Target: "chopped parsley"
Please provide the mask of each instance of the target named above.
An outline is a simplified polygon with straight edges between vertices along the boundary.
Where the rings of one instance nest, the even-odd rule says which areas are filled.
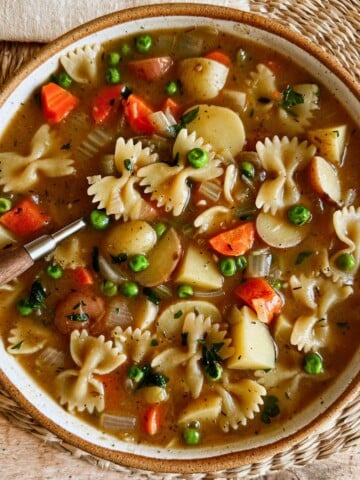
[[[83,312],[81,313],[73,313],[69,315],[68,315],[65,317],[72,321],[83,322],[88,321],[90,317],[89,316],[87,313]]]
[[[11,350],[20,350],[21,347],[24,341],[25,340],[21,340],[21,341],[11,347]]]
[[[261,419],[263,423],[270,424],[271,422],[271,418],[278,416],[280,413],[280,409],[278,405],[278,401],[279,401],[277,397],[273,395],[267,395],[264,399],[264,404],[263,409],[261,415]]]
[[[177,134],[178,134],[181,129],[185,128],[187,124],[193,121],[197,116],[199,111],[199,107],[197,107],[182,115],[178,124],[176,124],[172,125],[168,128],[170,133],[175,136]]]
[[[143,375],[141,379],[136,388],[137,390],[143,387],[151,386],[155,386],[165,388],[169,380],[166,376],[160,373],[153,371],[150,365],[146,365],[139,368],[142,370]]]
[[[303,263],[305,259],[306,260],[309,257],[315,252],[312,251],[303,251],[298,254],[295,261],[295,265],[299,265]]]
[[[292,110],[291,109],[296,106],[304,103],[304,95],[295,91],[291,86],[288,86],[282,93],[282,97],[279,106],[285,110],[289,113],[295,116],[296,116],[296,113]]]
[[[39,308],[44,307],[44,301],[46,298],[46,292],[44,288],[39,279],[38,279],[33,282],[33,283],[31,287],[28,301],[29,305],[33,308]]]

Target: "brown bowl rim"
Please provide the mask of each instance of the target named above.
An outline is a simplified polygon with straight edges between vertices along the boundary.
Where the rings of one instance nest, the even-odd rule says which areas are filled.
[[[6,389],[19,405],[33,418],[55,435],[72,445],[95,456],[123,466],[151,472],[185,474],[225,471],[271,458],[275,455],[284,452],[305,439],[321,433],[355,397],[359,390],[360,382],[360,371],[356,376],[329,408],[315,419],[287,437],[279,440],[272,444],[206,458],[184,459],[178,460],[146,457],[135,453],[116,451],[94,444],[73,434],[48,418],[31,403],[8,378],[0,367],[0,380]],[[301,48],[319,61],[339,78],[360,102],[360,86],[355,79],[333,56],[311,41],[274,20],[255,14],[227,7],[203,4],[182,3],[170,4],[164,3],[130,8],[102,16],[74,29],[45,46],[33,59],[21,68],[13,79],[6,83],[0,92],[0,106],[18,85],[25,80],[28,75],[45,61],[62,49],[83,37],[114,25],[150,17],[171,16],[208,17],[214,19],[233,21],[259,28],[279,36]]]

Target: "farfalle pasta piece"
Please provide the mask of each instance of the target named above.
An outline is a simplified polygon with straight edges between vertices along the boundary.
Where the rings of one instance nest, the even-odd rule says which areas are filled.
[[[112,337],[114,341],[115,346],[122,352],[126,353],[127,357],[132,359],[135,363],[141,363],[146,357],[151,349],[151,345],[152,333],[148,330],[143,331],[138,328],[134,329],[130,326],[124,330],[120,327],[115,328],[112,333]]]
[[[69,51],[67,54],[60,57],[60,62],[66,71],[72,79],[79,83],[92,83],[96,81],[98,69],[98,63],[102,50],[101,44],[94,44],[76,48],[74,51]]]
[[[114,157],[115,166],[118,172],[123,175],[127,175],[129,171],[133,171],[143,166],[154,163],[158,160],[158,153],[152,153],[149,147],[144,148],[141,141],[134,143],[133,139],[126,140],[122,137],[119,137],[116,143]]]
[[[31,142],[30,151],[29,155],[23,156],[17,153],[9,152],[0,153],[0,185],[3,185],[3,191],[24,192],[32,188],[33,185],[39,181],[41,175],[48,177],[57,177],[70,175],[75,172],[72,159],[66,158],[66,154],[59,149],[59,143],[55,133],[50,128],[47,124],[43,124],[36,132]]]
[[[250,90],[248,94],[252,99],[252,103],[257,106],[256,108],[266,112],[272,109],[273,105],[273,101],[272,100],[274,92],[278,90],[276,84],[276,78],[274,74],[270,68],[263,64],[258,64],[255,71],[250,72],[250,77],[247,81],[247,84]],[[267,99],[267,102],[258,101],[260,99]]]
[[[309,351],[320,347],[327,343],[329,331],[327,323],[327,318],[328,312],[333,305],[345,299],[352,294],[353,290],[350,286],[345,286],[340,282],[336,282],[320,277],[312,278],[308,278],[303,275],[299,277],[292,275],[289,281],[293,296],[300,308],[306,308],[305,312],[296,319],[292,331],[290,340],[291,344],[296,346],[300,350]]]
[[[215,154],[211,151],[211,147],[205,144],[201,138],[196,138],[195,134],[188,135],[186,130],[182,129],[179,133],[174,145],[173,150],[174,157],[177,158],[177,165],[171,166],[165,163],[154,163],[138,169],[137,175],[141,178],[140,185],[145,187],[145,193],[150,193],[152,200],[156,201],[159,207],[164,207],[167,212],[172,211],[174,216],[180,215],[184,210],[189,200],[191,192],[188,183],[188,179],[200,182],[202,182],[216,178],[223,174],[223,170],[219,165],[220,161],[215,159]],[[194,148],[202,148],[208,152],[209,156],[209,162],[203,167],[197,169],[187,165],[186,160],[186,154]]]
[[[183,325],[181,331],[177,337],[177,341],[179,346],[166,349],[152,359],[151,367],[157,368],[161,367],[162,371],[169,373],[173,376],[173,370],[178,367],[185,369],[184,380],[193,398],[198,398],[201,392],[204,381],[204,375],[201,363],[203,344],[205,341],[206,346],[210,347],[215,344],[221,345],[217,353],[222,360],[229,358],[233,353],[233,349],[230,345],[232,340],[226,337],[227,331],[221,329],[220,323],[213,323],[211,317],[206,317],[200,313],[191,311],[183,315]],[[186,337],[186,346],[181,346],[181,338]]]
[[[257,142],[256,149],[262,166],[271,177],[263,182],[256,198],[256,207],[263,209],[265,213],[270,211],[273,215],[280,209],[296,203],[300,198],[300,190],[294,179],[295,173],[304,169],[314,155],[316,150],[314,146],[308,145],[307,141],[299,142],[296,136],[290,140],[286,137],[280,138],[276,136],[272,139],[266,138],[264,142]]]
[[[346,247],[336,252],[329,260],[329,268],[323,272],[328,275],[331,275],[334,281],[341,281],[344,283],[351,283],[356,272],[358,271],[360,263],[360,207],[356,208],[353,206],[345,207],[341,210],[337,210],[333,215],[333,223],[336,234],[340,241],[344,243]],[[345,254],[351,254],[354,259],[354,267],[349,271],[341,270],[337,265],[338,258]]]
[[[67,409],[71,412],[75,410],[82,411],[86,410],[91,414],[95,409],[100,412],[104,410],[105,405],[104,400],[104,389],[101,379],[93,377],[94,374],[101,375],[107,374],[114,370],[123,363],[127,357],[117,348],[113,347],[112,341],[105,341],[105,337],[102,335],[98,337],[89,336],[84,328],[80,333],[78,330],[73,331],[70,338],[70,353],[79,370],[74,369],[66,370],[58,375],[56,379],[57,394],[61,405],[67,405]]]
[[[51,337],[51,330],[45,327],[35,320],[29,317],[30,318],[21,318],[13,329],[10,330],[8,339],[9,345],[7,348],[8,353],[15,355],[31,354],[40,350],[44,347]]]
[[[221,414],[219,417],[219,424],[223,431],[227,432],[231,429],[237,430],[240,425],[246,425],[248,420],[252,420],[256,413],[260,412],[260,406],[264,403],[263,398],[267,393],[265,387],[253,380],[249,379],[242,379],[235,383],[224,383],[224,385],[216,385],[215,389],[222,399]]]
[[[315,84],[298,84],[293,86],[293,91],[302,95],[303,97],[303,102],[293,106],[289,110],[285,108],[279,108],[278,113],[281,122],[280,127],[282,131],[286,132],[287,135],[296,135],[302,133],[310,125],[313,115],[313,111],[319,109],[319,87]]]

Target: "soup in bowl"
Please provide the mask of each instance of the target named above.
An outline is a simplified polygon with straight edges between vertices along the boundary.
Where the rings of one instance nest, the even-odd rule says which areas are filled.
[[[161,471],[208,471],[241,465],[280,451],[319,429],[353,396],[357,386],[360,329],[358,282],[360,226],[357,156],[360,144],[358,88],[336,62],[299,37],[266,20],[226,8],[174,5],[125,11],[88,24],[50,45],[5,89],[1,99],[1,117],[7,119],[0,141],[0,248],[4,253],[84,216],[87,225],[18,278],[1,287],[1,378],[15,398],[38,420],[66,440],[94,454],[125,465]]]

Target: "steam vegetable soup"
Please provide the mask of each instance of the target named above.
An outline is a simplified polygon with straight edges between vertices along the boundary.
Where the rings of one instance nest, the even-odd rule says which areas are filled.
[[[202,28],[185,31],[148,33],[102,45],[88,45],[61,57],[57,72],[49,72],[49,79],[21,108],[0,142],[0,246],[4,252],[85,215],[87,227],[57,247],[53,254],[36,264],[20,278],[1,288],[1,333],[9,354],[15,356],[36,382],[67,410],[102,429],[129,441],[176,446],[212,445],[263,432],[282,424],[320,395],[345,367],[359,342],[359,289],[357,275],[360,259],[360,210],[356,186],[360,183],[358,166],[359,134],[350,118],[329,92],[305,71],[269,49]]]

